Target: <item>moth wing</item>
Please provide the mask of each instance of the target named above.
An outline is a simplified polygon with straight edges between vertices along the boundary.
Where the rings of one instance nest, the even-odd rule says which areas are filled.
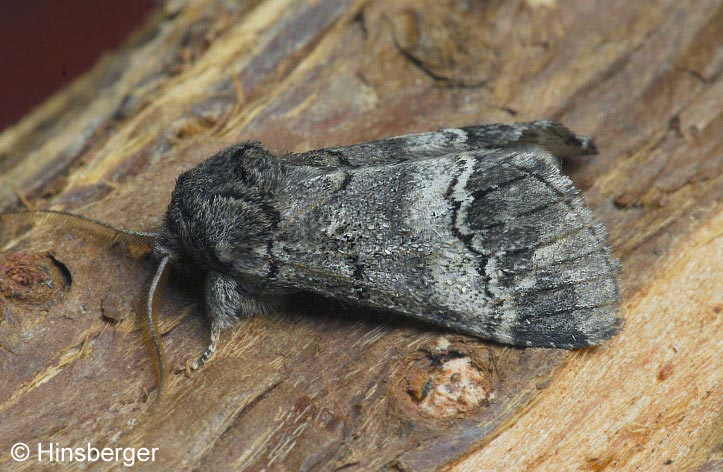
[[[286,164],[331,168],[350,168],[394,164],[414,160],[441,156],[452,153],[485,149],[520,149],[536,147],[547,151],[558,158],[594,154],[598,151],[590,138],[577,135],[559,123],[552,121],[534,121],[511,124],[494,124],[444,129],[438,131],[403,135],[360,144],[309,151],[303,153],[282,155],[278,158]]]
[[[468,211],[459,220],[465,222],[472,245],[485,256],[485,272],[488,276],[488,291],[494,295],[495,339],[517,345],[574,348],[599,344],[619,331],[622,323],[617,314],[620,299],[618,281],[619,263],[611,254],[604,226],[598,222],[569,178],[540,151],[511,152],[502,166],[496,169],[505,177],[497,178],[494,171],[467,179],[466,192],[473,200],[462,204]],[[492,188],[487,185],[489,181],[497,181]]]
[[[572,348],[598,344],[618,331],[621,322],[616,316],[618,303],[617,262],[611,256],[603,227],[597,222],[568,177],[561,175],[550,154],[540,150],[483,149],[382,166],[338,169],[288,186],[281,225],[270,252],[279,267],[275,277],[280,285],[319,293],[325,296],[396,312],[487,339],[515,345]]]

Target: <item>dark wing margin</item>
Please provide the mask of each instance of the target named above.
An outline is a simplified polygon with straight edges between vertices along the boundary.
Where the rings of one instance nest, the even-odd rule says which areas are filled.
[[[473,242],[479,251],[488,255],[487,264],[490,288],[495,294],[495,339],[515,345],[576,348],[599,344],[614,335],[622,326],[621,320],[616,316],[620,299],[618,283],[619,264],[611,255],[604,226],[598,223],[569,178],[561,174],[539,150],[512,154],[496,171],[505,177],[485,173],[469,179],[465,190],[472,198],[466,210],[466,226],[474,233]]]
[[[594,143],[589,137],[577,135],[559,123],[552,121],[535,121],[511,124],[494,124],[444,129],[437,131],[405,135],[364,143],[279,156],[281,161],[289,165],[300,165],[329,168],[374,166],[399,163],[411,160],[440,156],[452,153],[485,149],[522,149],[534,146],[545,150],[558,158],[581,156],[598,153]]]

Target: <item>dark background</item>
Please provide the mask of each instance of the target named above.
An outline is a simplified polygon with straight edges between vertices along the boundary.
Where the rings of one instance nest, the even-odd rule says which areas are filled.
[[[13,124],[54,92],[91,67],[104,52],[119,46],[132,30],[141,25],[148,14],[161,4],[160,0],[0,0],[0,131]]]

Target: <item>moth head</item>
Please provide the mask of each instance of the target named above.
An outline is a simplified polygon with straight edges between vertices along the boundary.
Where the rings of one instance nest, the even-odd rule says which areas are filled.
[[[154,241],[154,253],[158,259],[168,257],[174,267],[184,274],[192,276],[202,276],[211,271],[236,276],[249,275],[261,262],[272,232],[280,218],[269,202],[280,173],[280,166],[264,147],[257,143],[246,143],[231,147],[213,156],[201,164],[181,174],[178,178],[166,213],[163,227]]]

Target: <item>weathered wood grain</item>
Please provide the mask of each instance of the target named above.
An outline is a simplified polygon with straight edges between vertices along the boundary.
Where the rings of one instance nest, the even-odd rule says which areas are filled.
[[[0,469],[37,469],[38,462],[14,463],[8,453],[13,442],[159,448],[158,462],[136,466],[156,470],[535,470],[714,470],[722,465],[721,434],[723,212],[723,2],[717,0],[576,2],[572,0],[483,1],[423,0],[253,0],[239,2],[170,0],[121,50],[105,58],[95,69],[0,135],[0,210],[20,205],[18,194],[34,206],[73,210],[134,229],[152,230],[159,223],[177,175],[226,145],[245,139],[259,140],[275,151],[299,151],[442,127],[547,118],[560,120],[577,132],[595,136],[601,155],[566,163],[566,168],[610,233],[612,246],[623,267],[625,332],[604,346],[571,354],[554,350],[504,348],[400,319],[387,323],[375,314],[308,299],[271,316],[252,319],[225,335],[217,359],[189,378],[183,372],[184,362],[204,348],[208,332],[198,288],[175,277],[164,293],[161,330],[174,373],[164,402],[153,409],[148,398],[155,382],[132,310],[154,263],[76,235],[40,229],[19,240],[5,232],[0,241],[16,255],[1,255],[0,274],[12,274],[12,284],[0,284]]]

